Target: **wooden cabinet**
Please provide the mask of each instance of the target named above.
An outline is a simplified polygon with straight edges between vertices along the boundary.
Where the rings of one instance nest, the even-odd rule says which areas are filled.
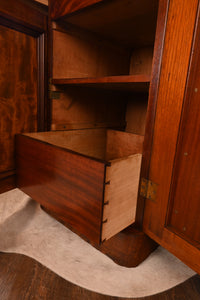
[[[42,136],[38,134],[19,136],[17,144],[18,178],[18,186],[42,204],[52,214],[88,240],[98,248],[119,263],[128,266],[138,265],[156,246],[155,241],[171,251],[196,271],[200,273],[200,249],[198,216],[200,207],[198,196],[199,161],[198,154],[199,113],[198,94],[200,90],[198,69],[199,59],[198,51],[199,17],[198,0],[191,1],[183,0],[144,0],[140,1],[116,0],[111,1],[99,0],[78,1],[74,0],[50,0],[50,7],[50,86],[50,93],[52,113],[51,118],[51,132]],[[137,203],[125,208],[124,218],[128,222],[115,231],[112,226],[108,229],[109,235],[104,235],[104,226],[109,225],[109,219],[114,215],[115,230],[121,219],[119,211],[115,214],[119,202],[123,205],[127,200],[125,192],[119,201],[115,195],[116,185],[109,194],[107,183],[113,180],[102,171],[106,169],[105,165],[100,169],[92,166],[98,162],[97,152],[90,154],[96,147],[101,150],[105,142],[96,134],[103,131],[114,132],[118,146],[112,141],[112,151],[123,152],[125,147],[130,150],[125,155],[128,159],[134,155],[135,135],[139,136],[139,140],[144,139],[140,179],[140,184],[137,184],[138,198]],[[75,136],[81,132],[76,147],[71,148],[69,139],[64,151],[68,158],[68,165],[74,164],[66,175],[48,165],[48,156],[52,148],[61,149],[60,144],[55,147],[55,141],[61,134]],[[73,211],[72,206],[88,187],[87,182],[92,190],[91,179],[96,173],[100,174],[100,191],[97,210],[96,227],[92,234],[86,219],[86,213],[81,214],[80,203],[87,210],[92,201],[91,193],[88,189],[88,202],[82,198],[77,208]],[[34,150],[36,145],[45,151],[40,151],[42,159],[37,164],[33,162],[36,171],[42,170],[44,176],[38,184],[36,177],[25,176],[31,160],[24,149]],[[66,195],[71,193],[75,186],[79,188],[73,199],[59,194],[59,188],[64,176],[68,178],[68,190],[63,186]],[[119,170],[110,173],[120,179],[126,171]],[[130,179],[135,169],[127,167],[127,175]],[[81,157],[93,159],[83,165]],[[79,173],[87,174],[84,185]],[[106,201],[105,212],[113,202],[109,213],[104,215],[104,205]],[[46,198],[40,196],[43,188],[46,188]],[[135,217],[128,219],[130,209]],[[84,168],[91,164],[91,173]],[[82,153],[85,146],[90,153]],[[53,181],[58,183],[57,189],[52,185]],[[91,131],[96,133],[87,140]],[[45,170],[41,162],[46,159]],[[82,138],[84,142],[84,148],[80,147]],[[122,179],[117,181],[122,186]],[[53,158],[56,163],[59,158]]]

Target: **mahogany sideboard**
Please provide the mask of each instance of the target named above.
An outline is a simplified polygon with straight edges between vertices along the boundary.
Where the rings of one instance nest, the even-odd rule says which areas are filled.
[[[120,264],[127,266],[135,266],[147,257],[159,243],[200,274],[200,203],[199,196],[200,184],[199,139],[200,125],[199,110],[200,77],[199,36],[200,27],[199,16],[199,1],[175,0],[83,0],[51,0],[49,4],[49,101],[51,109],[50,132],[25,134],[16,136],[17,186],[41,204],[47,212],[51,214]],[[142,159],[138,168],[128,162],[136,155],[138,161],[142,153]],[[121,165],[116,169],[108,169],[115,159]],[[133,174],[137,168],[140,172],[137,181]],[[144,139],[143,146],[138,146]]]

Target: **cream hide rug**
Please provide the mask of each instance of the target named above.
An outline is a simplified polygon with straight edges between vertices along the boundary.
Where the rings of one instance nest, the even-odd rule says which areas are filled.
[[[167,251],[160,247],[150,255],[151,256],[139,266],[135,268],[127,268],[119,266],[110,259],[101,253],[44,212],[37,203],[19,190],[17,189],[0,195],[0,251],[4,252],[24,254],[35,259],[65,279],[77,285],[96,292],[113,296],[128,297],[142,297],[162,292],[186,280],[196,274],[180,261]]]

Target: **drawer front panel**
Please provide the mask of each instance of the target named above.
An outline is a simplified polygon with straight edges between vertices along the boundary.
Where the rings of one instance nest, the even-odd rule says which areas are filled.
[[[57,215],[59,219],[63,220],[67,224],[76,232],[84,236],[90,241],[98,244],[100,241],[102,210],[104,183],[104,177],[105,167],[104,163],[99,162],[80,155],[77,155],[63,149],[25,136],[19,135],[16,139],[17,173],[17,186],[39,203]]]

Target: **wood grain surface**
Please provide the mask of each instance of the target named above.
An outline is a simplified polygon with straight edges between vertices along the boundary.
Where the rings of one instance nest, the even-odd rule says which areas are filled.
[[[148,200],[146,201],[143,228],[146,233],[175,254],[190,266],[199,272],[200,270],[196,262],[199,260],[200,252],[183,240],[181,242],[178,236],[165,229],[166,218],[171,182],[173,171],[176,148],[184,96],[187,79],[194,32],[196,20],[198,1],[191,2],[175,0],[170,2],[164,49],[163,54],[159,89],[153,140],[153,148],[150,165],[149,179],[159,185],[155,202]],[[188,251],[194,254],[188,257]]]
[[[131,110],[129,114],[127,111],[128,121],[127,126],[127,130],[129,130],[129,123],[131,124],[130,126],[131,130],[136,128],[135,133],[141,134],[141,129],[144,134],[144,141],[142,162],[141,169],[141,177],[145,178],[149,178],[149,171],[151,156],[153,141],[154,128],[156,112],[158,92],[160,80],[160,75],[162,63],[163,52],[165,37],[166,26],[168,14],[168,10],[169,0],[159,1],[159,8],[158,13],[156,34],[155,38],[154,51],[152,65],[152,69],[147,109],[146,108],[144,103],[145,99],[143,101],[142,108],[138,103],[136,112],[140,111],[139,116],[141,116],[139,119],[139,124],[141,124],[138,128],[136,123],[131,119],[131,111],[134,111],[134,106],[131,102],[128,104]],[[145,200],[142,196],[139,196],[137,206],[136,219],[136,223],[139,228],[142,228],[144,212]],[[134,118],[134,113],[132,115]]]
[[[87,156],[92,157],[97,159],[106,160],[106,129],[88,129],[86,130],[76,130],[60,131],[56,131],[33,133],[25,134],[28,136],[49,144],[57,146],[61,148],[68,149]]]
[[[113,76],[100,77],[86,78],[79,78],[81,79],[73,78],[69,78],[71,79],[66,78],[56,79],[56,78],[52,80],[52,83],[56,85],[77,86],[77,87],[82,86],[86,87],[99,88],[116,90],[120,90],[136,92],[141,92],[143,93],[148,92],[149,88],[150,76],[144,74],[142,75],[135,75]]]
[[[28,2],[21,0],[16,1],[14,0],[7,0],[5,1],[1,1],[0,6],[0,16],[9,20],[17,26],[26,27],[26,31],[28,28],[33,30],[32,33],[36,32],[40,33],[44,32],[47,28],[47,21],[46,12],[44,15],[44,11],[40,11],[40,10],[30,6]]]
[[[113,43],[111,43],[99,38],[94,34],[89,33],[82,30],[74,30],[74,28],[65,32],[63,31],[53,30],[53,78],[59,79],[66,78],[79,78],[96,77],[120,75],[129,75],[129,61],[130,51],[119,46]]]
[[[186,92],[184,101],[182,118],[180,128],[177,150],[175,160],[175,167],[173,177],[171,196],[171,200],[169,206],[169,217],[167,225],[170,226],[184,238],[196,244],[197,244],[200,249],[200,203],[199,199],[200,191],[200,155],[199,157],[200,149],[200,142],[199,138],[200,134],[200,104],[199,100],[200,86],[200,56],[199,51],[200,43],[199,39],[200,29],[200,23],[198,18],[198,26],[195,35],[195,41],[191,59],[191,64],[188,76],[188,80],[186,88]]]
[[[106,158],[107,160],[111,160],[119,158],[127,157],[127,156],[139,153],[141,154],[143,149],[143,142],[144,138],[143,136],[125,132],[121,131],[111,130],[107,130],[107,135],[106,154]]]
[[[74,129],[102,127],[109,127],[113,128],[124,129],[125,125],[126,104],[126,100],[130,99],[130,96],[119,91],[106,90],[80,87],[68,87],[65,89],[57,89],[62,92],[60,94],[60,99],[52,99],[52,130],[59,129],[63,130],[68,129]]]
[[[81,28],[97,33],[101,37],[112,40],[124,45],[132,48],[142,46],[148,46],[153,45],[154,41],[157,17],[158,4],[158,0],[149,1],[147,0],[134,1],[124,0],[117,0],[113,1],[102,1],[98,4],[89,7],[79,11],[71,15],[67,15],[67,11],[64,12],[63,7],[60,16],[62,15],[64,20]]]
[[[145,135],[145,131],[147,114],[148,100],[148,94],[143,94],[136,93],[138,94],[133,95],[127,103],[126,112],[126,132],[128,132],[140,135]]]
[[[15,169],[14,152],[14,134],[27,131],[37,131],[37,71],[37,43],[35,38],[0,25],[1,60],[0,65],[0,83],[1,87],[0,92],[0,113],[1,117],[0,122],[0,130],[1,134],[0,141],[1,152],[0,161],[0,172],[3,172]]]
[[[20,254],[12,254],[0,253],[0,279],[1,283],[0,288],[0,298],[3,300],[18,300],[33,299],[40,300],[38,299],[49,300],[64,300],[68,299],[73,300],[117,300],[129,300],[132,298],[118,298],[95,293],[87,290],[71,283],[65,280],[33,259]],[[134,300],[175,300],[179,299],[184,300],[199,300],[200,294],[200,276],[197,275],[183,283],[163,293],[142,298],[134,298]]]
[[[94,4],[100,2],[104,0],[81,0],[83,1],[75,0],[50,0],[50,8],[51,6],[50,14],[52,19],[55,19],[60,18],[60,17],[78,10],[83,8]]]
[[[112,160],[110,161],[111,165],[106,167],[106,178],[105,182],[110,183],[105,185],[104,198],[103,220],[102,229],[102,241],[107,240],[119,232],[123,229],[134,223],[135,219],[138,190],[142,154],[135,154],[128,157]]]
[[[15,167],[14,148],[14,135],[21,132],[41,130],[44,129],[48,121],[46,103],[46,90],[45,92],[46,77],[45,73],[46,69],[46,38],[45,31],[47,27],[47,11],[30,2],[9,0],[0,2],[0,41],[1,45],[0,82],[1,87],[0,96],[0,112],[1,116],[0,125],[0,152],[1,150],[0,165],[1,178],[0,185],[0,192],[4,192],[15,187],[15,178],[14,171]],[[12,175],[7,176],[8,172],[12,172]]]
[[[79,130],[59,132],[53,132],[33,133],[16,136],[17,180],[18,187],[38,202],[47,210],[53,214],[76,232],[83,236],[92,243],[97,244],[106,239],[108,239],[134,222],[141,162],[143,137],[124,132],[101,129],[91,129],[87,130]]]
[[[104,180],[105,164],[85,157],[80,155],[74,154],[66,150],[22,135],[17,136],[16,150],[17,156],[17,186],[39,203],[56,214],[61,219],[67,223],[78,232],[83,235],[88,239],[93,241],[98,244],[100,240]]]

